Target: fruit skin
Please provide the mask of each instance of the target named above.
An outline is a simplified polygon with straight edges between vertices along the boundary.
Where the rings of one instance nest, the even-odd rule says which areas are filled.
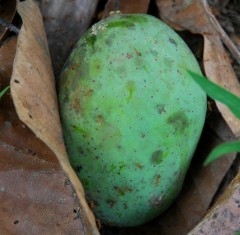
[[[117,226],[135,226],[145,223],[163,212],[173,201],[180,191],[185,175],[199,139],[204,124],[206,109],[206,95],[188,74],[187,69],[201,74],[198,64],[188,47],[174,31],[158,19],[149,15],[139,14],[130,15],[116,15],[103,20],[92,26],[84,36],[80,39],[65,65],[60,77],[59,92],[59,102],[65,141],[70,161],[84,186],[87,199],[98,219],[105,223]]]

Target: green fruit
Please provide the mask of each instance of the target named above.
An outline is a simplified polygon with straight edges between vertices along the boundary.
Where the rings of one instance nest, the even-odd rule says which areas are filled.
[[[147,222],[161,213],[173,202],[181,188],[185,175],[199,139],[205,119],[206,105],[206,96],[204,92],[192,79],[188,73],[188,69],[201,74],[198,64],[188,47],[174,31],[158,19],[149,15],[139,14],[130,15],[116,15],[103,20],[92,26],[89,30],[79,41],[70,56],[60,76],[59,93],[59,102],[65,140],[71,163],[84,186],[88,203],[93,206],[93,212],[102,222],[118,226],[134,226]]]

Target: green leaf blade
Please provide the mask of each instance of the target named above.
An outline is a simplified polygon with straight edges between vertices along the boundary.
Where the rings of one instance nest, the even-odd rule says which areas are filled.
[[[8,86],[4,88],[0,93],[0,100],[2,96],[7,92],[10,87],[11,86]]]
[[[192,77],[207,94],[207,95],[213,99],[217,100],[226,105],[231,111],[234,115],[240,119],[240,98],[218,85],[212,82],[205,77],[195,73],[191,71],[188,71]]]
[[[206,166],[215,160],[223,156],[224,155],[229,153],[240,152],[240,142],[238,141],[232,141],[234,142],[230,142],[221,144],[213,149],[208,156],[204,162],[203,165]]]

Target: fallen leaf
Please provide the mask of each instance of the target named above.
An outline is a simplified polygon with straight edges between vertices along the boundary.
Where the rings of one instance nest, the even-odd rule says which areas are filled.
[[[15,107],[19,117],[35,134],[39,138],[54,152],[59,161],[60,165],[72,184],[78,197],[80,206],[79,212],[83,226],[82,234],[98,234],[98,230],[96,226],[95,219],[85,200],[83,188],[78,178],[69,163],[64,144],[62,135],[61,126],[58,110],[55,83],[45,34],[41,14],[36,2],[31,0],[27,0],[23,2],[17,1],[17,9],[22,19],[23,23],[18,38],[16,54],[13,67],[13,71],[11,79],[11,93]]]
[[[218,234],[227,235],[233,235],[240,230],[240,219],[239,215],[240,205],[240,172],[231,183],[223,195],[218,202],[210,211],[204,218],[192,231],[187,234],[192,235],[205,234],[212,235]]]
[[[0,226],[2,234],[72,234],[83,230],[83,226],[78,215],[78,201],[70,184],[64,173],[61,169],[56,157],[48,147],[29,130],[25,124],[19,120],[17,115],[9,92],[0,100],[0,151],[1,155],[0,162],[0,198],[1,202],[0,209],[1,217]],[[0,84],[5,86],[9,84],[12,71],[13,61],[16,49],[17,37],[9,37],[0,48]]]
[[[84,231],[84,226],[81,222],[81,218],[77,215],[78,203],[71,186],[68,182],[66,176],[57,163],[47,161],[43,158],[54,156],[45,150],[45,154],[35,152],[35,149],[29,148],[25,142],[25,148],[18,148],[9,144],[0,142],[0,152],[4,154],[1,158],[0,163],[0,196],[1,204],[0,208],[1,214],[1,218],[0,225],[2,234],[76,234],[76,231]],[[9,129],[10,121],[5,121],[3,125]],[[34,135],[28,135],[34,139]],[[36,145],[39,141],[35,141]],[[13,128],[16,123],[13,123]]]
[[[105,6],[105,8],[101,18],[104,18],[108,16],[110,11],[119,11],[124,14],[129,14],[142,13],[146,13],[148,9],[150,2],[150,0],[137,0],[139,1],[131,0],[120,0],[122,1],[116,0],[108,0]]]
[[[17,38],[16,36],[12,36],[5,40],[3,44],[1,45],[0,50],[0,77],[2,78],[1,80],[0,87],[1,89],[6,86],[9,85],[10,79],[12,73],[12,69],[14,57],[15,55]]]

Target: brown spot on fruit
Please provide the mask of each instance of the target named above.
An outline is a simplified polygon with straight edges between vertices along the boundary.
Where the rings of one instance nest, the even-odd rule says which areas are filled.
[[[139,52],[135,47],[134,50],[135,52],[138,56],[142,56],[141,52]]]
[[[154,182],[156,186],[160,183],[160,178],[162,177],[158,174],[156,174],[154,178]]]
[[[88,89],[85,93],[84,95],[86,96],[90,96],[93,92],[95,90],[91,89]]]
[[[158,113],[161,114],[166,112],[165,107],[165,105],[163,104],[157,104],[156,107]]]
[[[132,53],[127,53],[126,57],[129,59],[131,59],[133,57]]]
[[[177,43],[173,38],[169,38],[169,42],[173,44],[173,45],[177,47]]]
[[[154,165],[159,164],[162,162],[163,158],[163,154],[162,150],[158,149],[160,150],[158,150],[154,152],[153,153],[151,156],[151,161]]]
[[[136,164],[135,162],[136,167],[139,169],[143,169],[143,165],[141,163],[137,162]]]
[[[127,192],[131,192],[132,190],[132,188],[128,186],[114,186],[113,188],[118,192],[120,196],[124,196]]]
[[[104,119],[102,115],[97,115],[95,119],[96,122],[100,125],[102,125],[104,123]]]
[[[184,111],[178,111],[172,114],[168,117],[167,122],[169,124],[173,127],[175,132],[179,133],[183,132],[188,128],[189,124],[188,118],[187,117]]]
[[[106,202],[110,207],[111,209],[117,202],[117,200],[113,199],[107,199]]]

